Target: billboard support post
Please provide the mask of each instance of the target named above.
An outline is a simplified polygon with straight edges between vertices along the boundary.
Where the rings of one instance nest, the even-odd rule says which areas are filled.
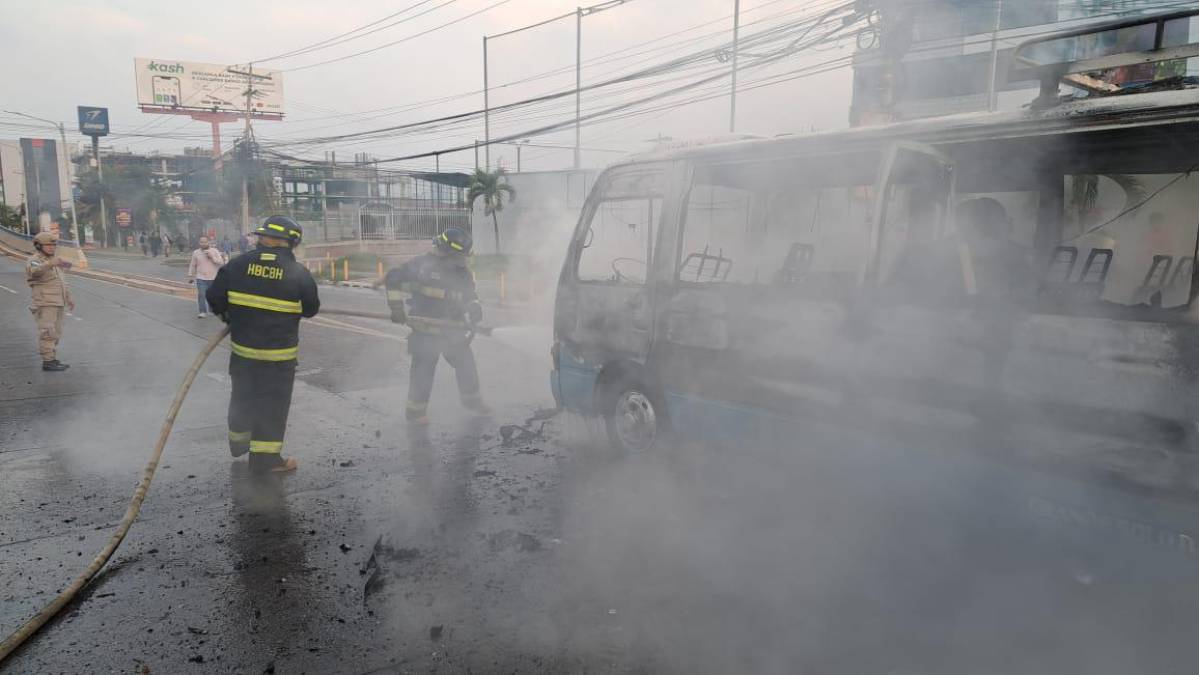
[[[93,160],[96,166],[99,190],[100,224],[104,239],[104,245],[108,243],[109,236],[104,195],[103,173],[99,150],[99,137],[109,134],[108,109],[99,107],[78,106],[77,110],[80,133],[89,136],[91,140]],[[84,243],[84,233],[79,230],[75,216],[74,201],[72,199],[72,221],[76,225],[78,241],[81,247]],[[63,135],[63,142],[65,148],[65,132],[60,124],[60,131]]]
[[[99,196],[100,220],[101,230],[106,240],[106,245],[109,238],[104,191],[103,172],[99,149],[99,137],[95,135],[91,136],[93,158],[96,163],[97,175],[99,183]],[[121,235],[118,232],[118,239]],[[121,242],[117,241],[118,246]]]

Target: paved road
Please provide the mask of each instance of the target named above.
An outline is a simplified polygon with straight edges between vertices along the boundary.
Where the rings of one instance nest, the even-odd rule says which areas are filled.
[[[779,446],[687,447],[646,457],[615,457],[586,442],[577,422],[550,415],[546,330],[513,326],[477,343],[486,395],[498,408],[493,420],[469,420],[457,414],[449,372],[440,372],[430,433],[410,436],[400,421],[407,372],[400,329],[380,322],[348,321],[339,326],[310,321],[302,329],[300,374],[285,449],[302,468],[283,480],[256,482],[225,452],[226,350],[207,363],[180,417],[142,516],[106,571],[75,604],[11,661],[6,672],[131,672],[358,673],[441,672],[1090,673],[1179,672],[1196,627],[1194,606],[1163,579],[1103,586],[1088,559],[1016,557],[999,527],[984,518],[956,528],[946,508],[909,506],[901,488],[929,480],[885,464],[862,467],[880,481],[850,490],[831,470],[814,472],[803,456],[846,449],[814,434]],[[5,634],[38,609],[91,559],[121,516],[176,386],[194,354],[219,324],[197,319],[189,301],[82,279],[73,282],[80,307],[68,323],[61,358],[74,366],[65,375],[40,372],[18,264],[0,259],[0,631]]]

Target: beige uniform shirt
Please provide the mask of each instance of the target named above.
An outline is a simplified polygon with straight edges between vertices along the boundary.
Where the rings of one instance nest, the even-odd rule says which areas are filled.
[[[32,307],[65,306],[71,301],[71,295],[64,271],[62,267],[46,265],[52,259],[42,253],[38,253],[28,259],[26,265],[26,280],[32,291]]]

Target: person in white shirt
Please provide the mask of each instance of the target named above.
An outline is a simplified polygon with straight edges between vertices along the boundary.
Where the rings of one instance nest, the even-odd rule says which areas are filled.
[[[201,236],[199,240],[199,248],[193,251],[189,265],[188,274],[188,281],[196,283],[199,313],[198,318],[208,317],[209,309],[206,298],[206,291],[216,276],[218,270],[225,264],[226,260],[218,249],[211,246],[208,238]]]

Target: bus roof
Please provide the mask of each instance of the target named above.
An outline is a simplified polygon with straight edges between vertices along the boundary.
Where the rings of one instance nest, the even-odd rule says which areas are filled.
[[[1165,125],[1199,123],[1199,88],[1081,99],[1042,110],[1027,108],[1015,111],[968,113],[837,131],[715,142],[674,149],[655,149],[632,157],[619,164],[674,160],[708,161],[724,156],[764,152],[768,154],[822,154],[826,152],[865,151],[896,140],[906,140],[938,145],[1068,134]]]

